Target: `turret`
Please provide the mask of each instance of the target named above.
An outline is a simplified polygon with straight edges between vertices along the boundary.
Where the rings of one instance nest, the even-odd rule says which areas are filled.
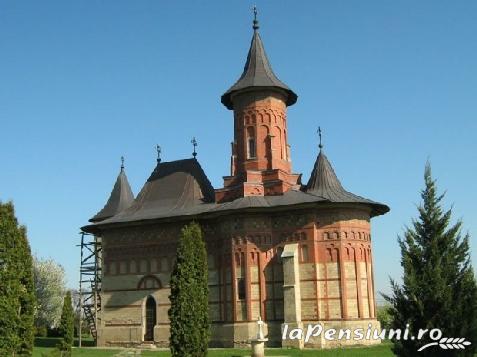
[[[222,95],[221,101],[226,107],[234,112],[234,140],[232,144],[231,175],[224,177],[224,188],[216,191],[216,198],[218,202],[228,201],[239,197],[273,195],[282,194],[291,188],[297,186],[299,175],[292,174],[291,169],[290,147],[288,143],[287,132],[287,107],[294,104],[297,100],[297,95],[274,74],[268,59],[260,36],[258,23],[255,10],[252,40],[243,72],[238,81]]]
[[[99,222],[112,217],[127,208],[130,207],[134,200],[134,196],[133,194],[126,175],[124,167],[124,159],[125,158],[121,157],[121,167],[120,172],[117,178],[112,191],[108,200],[104,207],[93,217],[89,221],[94,223]]]

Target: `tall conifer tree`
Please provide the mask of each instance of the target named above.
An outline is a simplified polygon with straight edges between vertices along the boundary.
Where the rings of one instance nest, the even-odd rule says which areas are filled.
[[[31,355],[33,350],[34,340],[34,317],[36,303],[33,270],[33,260],[30,247],[28,242],[25,228],[21,226],[21,234],[19,238],[18,260],[19,264],[19,276],[21,289],[20,300],[20,319],[19,334],[21,342],[19,353],[23,356]]]
[[[182,229],[177,250],[177,255],[170,282],[171,292],[170,298],[171,304],[169,315],[171,323],[170,348],[173,357],[199,357],[206,356],[209,337],[208,296],[208,277],[207,256],[205,244],[202,238],[202,233],[200,227],[197,223],[192,223]]]
[[[74,333],[74,313],[72,303],[71,292],[68,290],[64,298],[63,307],[60,321],[58,329],[59,334],[62,339],[58,347],[62,351],[66,351],[70,353],[73,345]]]
[[[404,329],[409,324],[410,336],[417,336],[419,329],[441,329],[443,333],[442,337],[453,338],[462,337],[473,344],[463,349],[444,344],[444,348],[435,345],[417,353],[419,348],[432,341],[427,337],[420,341],[413,339],[394,341],[394,352],[399,356],[473,356],[477,342],[477,288],[469,254],[469,235],[461,233],[462,222],[460,221],[453,225],[450,224],[452,210],[443,211],[441,206],[444,195],[437,194],[436,182],[432,178],[429,162],[425,170],[425,189],[421,192],[422,202],[418,208],[419,216],[399,239],[402,257],[401,262],[404,271],[403,282],[401,286],[391,279],[392,295],[384,297],[391,303],[392,327]]]
[[[0,337],[0,355],[11,356],[31,356],[33,346],[33,317],[35,304],[33,280],[32,259],[30,249],[26,235],[26,228],[19,225],[15,215],[13,204],[9,203],[4,204],[0,203]]]

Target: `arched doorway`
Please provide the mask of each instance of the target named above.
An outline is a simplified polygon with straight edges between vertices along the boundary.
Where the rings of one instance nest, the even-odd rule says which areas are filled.
[[[154,340],[154,327],[156,324],[156,303],[153,297],[152,296],[148,296],[145,306],[145,330],[144,341],[149,342],[153,342]]]

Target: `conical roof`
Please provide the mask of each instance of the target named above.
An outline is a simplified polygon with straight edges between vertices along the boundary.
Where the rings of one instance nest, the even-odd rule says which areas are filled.
[[[231,98],[233,94],[242,90],[255,87],[260,88],[277,88],[286,92],[287,94],[286,104],[289,106],[294,104],[297,100],[297,96],[287,85],[280,81],[274,73],[271,67],[258,31],[258,25],[254,25],[254,32],[243,73],[239,79],[221,98],[221,102],[229,109],[233,109],[233,104]]]
[[[304,190],[307,193],[321,197],[331,202],[342,203],[361,203],[369,205],[373,208],[373,215],[383,214],[389,211],[389,207],[383,204],[359,196],[345,190],[334,171],[332,166],[322,149],[320,150],[309,180]]]
[[[127,208],[132,204],[134,200],[134,196],[133,194],[123,167],[121,167],[121,170],[118,176],[110,196],[106,204],[103,209],[99,211],[96,215],[89,220],[91,222],[98,222],[114,216],[120,212]]]
[[[159,162],[132,205],[127,209],[103,223],[108,223],[145,220],[158,217],[188,215],[195,214],[202,211],[205,204],[214,202],[215,195],[214,190],[198,161],[194,158],[167,162]]]

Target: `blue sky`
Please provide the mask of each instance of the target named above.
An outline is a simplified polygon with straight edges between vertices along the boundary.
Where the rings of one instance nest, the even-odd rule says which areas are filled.
[[[243,68],[252,33],[252,1],[1,1],[0,5],[0,200],[14,200],[20,221],[27,225],[32,249],[38,256],[54,258],[66,268],[69,286],[77,287],[79,254],[77,246],[79,228],[104,205],[118,172],[121,154],[126,156],[126,170],[134,192],[138,192],[155,166],[155,143],[162,145],[164,161],[191,157],[190,137],[197,136],[199,159],[214,186],[221,187],[221,177],[229,172],[229,144],[232,138],[232,113],[220,104],[220,95],[238,78]],[[298,103],[288,110],[288,126],[294,172],[302,172],[306,182],[317,153],[316,126],[323,127],[325,150],[345,188],[353,192],[389,204],[392,212],[372,220],[376,289],[388,292],[388,276],[399,277],[401,273],[397,236],[416,214],[425,162],[429,157],[440,188],[447,191],[445,205],[454,207],[454,218],[464,219],[464,229],[472,235],[473,263],[477,265],[477,215],[476,210],[477,132],[477,21],[477,1],[304,1],[269,1],[257,1],[262,38],[276,74],[299,95]]]

